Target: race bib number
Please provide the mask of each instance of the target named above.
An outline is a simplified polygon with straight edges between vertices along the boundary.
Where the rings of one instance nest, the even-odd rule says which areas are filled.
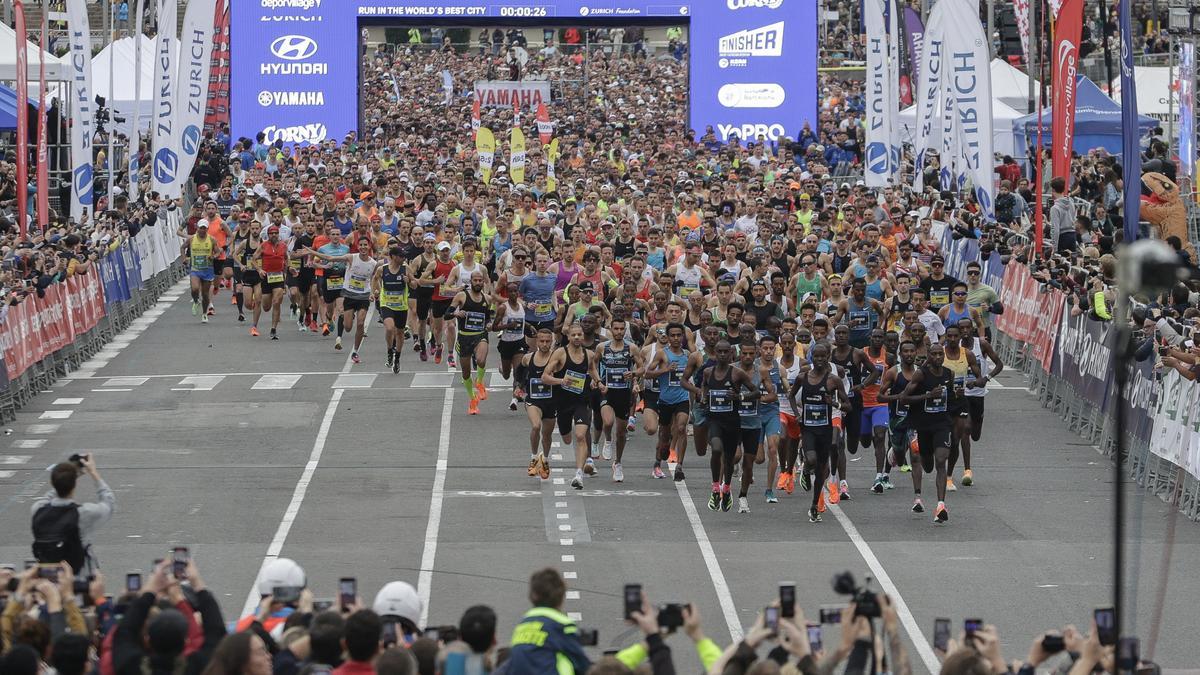
[[[759,404],[757,399],[742,399],[738,404],[737,408],[739,416],[744,417],[757,417],[759,413]]]
[[[537,303],[533,305],[534,314],[543,316],[551,313],[553,308],[552,303],[547,302],[545,303]]]
[[[682,381],[683,369],[674,369],[668,372],[668,386],[677,388],[682,386]]]
[[[679,290],[679,295],[684,298],[686,298],[692,294],[701,290],[699,287],[689,286],[682,286]]]
[[[948,408],[948,390],[943,388],[941,396],[931,399],[926,399],[924,406],[925,413],[945,413]]]
[[[192,257],[192,269],[206,269],[212,266],[212,264],[210,256],[204,255],[197,255]]]
[[[868,312],[862,311],[851,311],[849,314],[849,324],[851,328],[858,329],[866,328],[869,323],[869,316]]]
[[[486,321],[486,314],[480,312],[468,311],[464,320],[463,330],[469,332],[481,332],[484,330]]]
[[[452,297],[458,293],[458,288],[450,284],[443,284],[439,286],[438,294],[444,297]]]
[[[734,411],[732,397],[730,390],[724,389],[714,389],[709,391],[709,411],[715,413],[726,413]]]
[[[284,276],[283,272],[271,272],[267,274],[267,281],[269,284],[280,283],[284,282]]]
[[[546,400],[552,398],[552,390],[550,386],[546,384],[539,378],[530,378],[529,385],[528,398],[536,400]]]
[[[347,289],[351,291],[361,293],[366,291],[367,283],[365,279],[362,279],[351,277],[348,281]]]
[[[930,294],[930,301],[932,305],[941,306],[948,304],[950,300],[948,291],[932,291]]]
[[[614,368],[610,369],[606,369],[605,376],[606,385],[611,389],[628,389],[630,385],[626,378],[627,369],[621,368]]]
[[[578,394],[583,392],[586,381],[586,374],[570,370],[564,372],[564,380],[563,389]]]
[[[342,290],[344,283],[344,278],[339,276],[327,278],[326,286],[328,290]]]
[[[299,258],[293,258],[288,261],[289,267],[293,270],[300,270],[302,265],[302,260]]]
[[[393,310],[407,310],[407,305],[402,293],[390,293],[385,291],[380,294],[381,305],[386,308]]]
[[[829,406],[825,404],[804,403],[803,408],[803,424],[813,426],[826,426],[830,424]]]

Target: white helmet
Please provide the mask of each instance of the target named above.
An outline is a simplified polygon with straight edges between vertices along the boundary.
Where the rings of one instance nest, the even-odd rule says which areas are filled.
[[[373,609],[379,616],[396,616],[410,621],[414,626],[418,626],[422,609],[422,603],[415,588],[407,582],[401,581],[394,581],[385,585],[377,594],[373,603]]]
[[[256,586],[261,596],[271,595],[275,587],[297,587],[302,588],[306,586],[306,578],[304,570],[293,560],[286,558],[278,558],[265,565],[261,572]]]

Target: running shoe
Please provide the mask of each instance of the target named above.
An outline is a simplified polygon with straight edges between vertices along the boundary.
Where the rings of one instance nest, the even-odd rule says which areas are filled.
[[[434,346],[434,360],[435,364],[440,364],[442,361],[443,353],[443,349],[441,345]]]
[[[677,465],[674,472],[673,481],[678,482],[685,480],[685,475],[683,471],[681,466]]]
[[[738,501],[738,513],[749,513],[750,511],[748,500],[746,497],[739,496]]]
[[[612,478],[613,482],[619,483],[623,482],[624,478],[623,468],[619,462],[615,462],[612,466]]]
[[[398,374],[400,369],[400,359],[398,353],[393,362],[392,366],[392,370],[393,374]]]
[[[468,415],[479,415],[478,401],[474,396],[469,400],[468,411]]]
[[[629,417],[627,421],[627,431],[631,432],[635,431],[637,423],[637,419],[636,415]]]
[[[510,400],[509,409],[511,411],[515,411],[518,409],[517,402],[516,398],[514,397]]]
[[[303,321],[297,321],[298,332],[304,333],[308,331],[308,328]]]
[[[726,491],[722,493],[721,498],[721,511],[726,512],[731,511],[733,500],[731,492]]]
[[[531,477],[538,475],[538,468],[539,460],[537,456],[531,458],[527,472],[527,475]]]
[[[765,502],[771,504],[778,503],[778,499],[775,495],[774,490],[768,488],[765,492]]]
[[[359,355],[357,351],[352,351],[351,355],[351,359],[354,364],[360,364],[361,360]]]
[[[806,472],[802,472],[800,481],[801,489],[806,492],[811,491],[811,479],[810,475]],[[789,494],[792,492],[789,490]]]
[[[821,521],[822,519],[816,507],[813,507],[808,510],[808,518],[810,523],[816,523]]]
[[[913,513],[923,513],[924,511],[923,500],[919,497],[915,497],[913,505],[911,509]]]
[[[840,480],[840,500],[851,500],[850,496],[848,492],[848,484],[846,480]]]
[[[837,483],[829,479],[827,487],[829,504],[837,505],[840,501],[840,492]]]
[[[973,473],[971,469],[965,469],[962,478],[961,482],[964,487],[968,487],[973,485]]]
[[[199,315],[200,305],[199,301],[194,300],[192,303],[192,311],[193,317]]]
[[[613,440],[608,440],[604,442],[601,451],[601,457],[605,460],[611,460],[613,456]]]
[[[209,323],[208,322],[208,315],[202,315],[201,318],[201,322],[205,324]]]
[[[788,477],[789,472],[785,471],[781,471],[778,477],[775,488],[782,490],[786,490]]]
[[[872,485],[871,492],[875,494],[883,494],[885,489],[883,485],[882,479],[877,477]]]
[[[539,477],[542,479],[549,479],[550,475],[550,469],[548,460],[545,455],[539,453]]]
[[[419,350],[419,357],[422,362],[428,362],[428,353],[426,348],[423,345]]]
[[[586,475],[590,476],[596,474],[596,467],[593,459],[590,457],[585,461],[585,466],[583,470]]]
[[[245,317],[243,313],[239,313],[238,317],[238,321],[240,322],[244,322],[245,321]]]
[[[948,511],[944,504],[939,503],[935,510],[934,519],[934,523],[943,524],[948,521]]]
[[[476,397],[481,401],[486,401],[489,396],[486,388],[481,381],[475,384]]]
[[[316,333],[319,331],[319,328],[315,321],[316,320],[310,320],[307,325],[309,332]]]
[[[276,329],[271,329],[270,334],[270,339],[274,341],[278,341],[279,339]]]
[[[826,510],[826,504],[825,493],[822,489],[818,496],[818,500],[816,508],[819,513],[824,513]]]
[[[721,497],[721,493],[717,484],[714,484],[708,503],[708,507],[711,511],[715,511],[719,510]]]
[[[660,465],[657,464],[653,467],[652,476],[657,479],[665,479],[667,476],[662,470]]]
[[[912,470],[911,464],[905,463],[899,466],[899,471],[902,473],[910,473]]]
[[[451,369],[457,368],[457,362],[455,353],[452,349],[447,359],[448,365]]]
[[[330,326],[328,322],[321,324],[321,330],[322,336],[326,336],[330,335]]]
[[[207,310],[206,314],[209,316],[214,316],[215,314],[215,310],[214,305],[210,304]]]
[[[582,490],[584,486],[583,481],[583,471],[577,470],[575,475],[570,483],[571,487],[577,490]]]
[[[339,335],[335,340],[334,346],[335,350],[341,350],[342,348],[342,339]]]
[[[258,337],[260,334],[256,326],[251,326],[249,330],[249,333],[251,336]]]
[[[795,484],[795,473],[794,469],[787,472],[787,481],[786,485],[784,489],[788,494],[792,494],[794,492]]]
[[[405,326],[404,329],[404,339],[408,339],[412,337],[412,335],[411,330],[409,326]]]
[[[957,487],[954,482],[952,478],[948,476],[946,480],[946,490],[949,492],[957,492]]]
[[[386,360],[386,368],[391,368],[395,360],[395,354],[393,350],[389,349]]]
[[[885,489],[888,490],[894,489],[895,487],[890,478],[890,475],[885,474],[882,478],[882,482]]]

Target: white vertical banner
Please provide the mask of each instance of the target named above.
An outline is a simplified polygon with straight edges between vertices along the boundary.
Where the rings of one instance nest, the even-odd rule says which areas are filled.
[[[866,33],[866,103],[864,171],[864,183],[870,187],[884,187],[893,173],[890,148],[892,117],[888,107],[893,95],[889,91],[888,36],[884,13],[884,0],[862,0]]]
[[[179,47],[179,64],[175,105],[177,113],[173,131],[176,139],[172,146],[178,149],[178,163],[177,179],[169,195],[175,197],[179,196],[194,166],[203,136],[202,132],[210,83],[216,0],[188,0]]]
[[[899,27],[901,20],[901,5],[895,0],[887,0],[888,36],[888,85],[887,90],[889,94],[887,113],[890,124],[889,144],[890,170],[893,179],[897,179],[900,173],[902,152],[901,127],[897,118],[900,107],[900,48],[901,32]]]
[[[143,20],[144,14],[144,0],[136,0],[135,29],[133,33],[134,45],[134,103],[133,110],[129,117],[130,128],[126,135],[129,143],[127,171],[128,175],[128,196],[131,201],[137,200],[139,195],[138,177],[140,170],[138,163],[138,158],[140,147],[140,134],[139,119],[141,96],[140,75],[141,77]]]
[[[939,133],[940,189],[946,191],[951,191],[955,189],[959,163],[958,154],[958,131],[956,125],[956,114],[953,95],[953,86],[948,76],[943,81],[943,85],[941,105],[941,120]],[[949,2],[954,0],[945,0]]]
[[[944,0],[937,5],[947,5],[947,25],[954,28],[946,33],[945,61],[946,75],[952,91],[956,112],[954,116],[958,134],[959,151],[956,155],[961,163],[958,168],[961,177],[969,179],[982,216],[987,222],[994,219],[993,139],[992,130],[993,125],[989,45],[973,0]],[[956,181],[956,186],[961,186],[961,181]]]
[[[117,134],[116,123],[112,118],[114,111],[114,98],[115,76],[113,78],[115,58],[115,39],[110,35],[106,38],[110,41],[108,71],[109,71],[108,86],[106,94],[106,103],[109,110],[109,119],[106,129],[106,191],[109,208],[113,208],[113,196],[118,174],[115,159],[115,138]],[[110,12],[109,23],[112,33],[116,33],[116,23],[117,3],[109,3]]]
[[[177,69],[177,0],[155,0],[158,33],[155,45],[154,62],[154,88],[151,127],[152,149],[151,169],[153,190],[167,197],[177,193],[177,185],[179,177],[179,153],[175,146],[176,136],[174,132],[177,120],[175,100]]]
[[[917,107],[917,138],[914,147],[915,157],[915,167],[914,190],[923,190],[923,172],[927,157],[927,150],[935,146],[931,137],[933,133],[942,123],[940,118],[944,96],[942,80],[945,22],[945,6],[950,2],[938,2],[933,5],[926,24],[920,60],[920,74],[917,79],[918,87],[915,92],[915,100]]]
[[[86,0],[67,0],[66,6],[68,23],[70,75],[71,79],[71,198],[70,215],[78,224],[86,211],[91,217],[94,198],[93,184],[94,180],[92,143],[94,134],[94,93],[92,88],[91,39]]]

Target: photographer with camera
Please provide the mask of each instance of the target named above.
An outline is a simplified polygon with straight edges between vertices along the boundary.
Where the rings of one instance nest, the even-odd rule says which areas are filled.
[[[68,460],[52,467],[50,480],[53,488],[31,506],[32,517],[33,553],[37,561],[45,563],[68,562],[77,576],[85,577],[94,574],[99,568],[91,548],[92,535],[110,520],[115,509],[115,494],[99,475],[92,453],[72,455]],[[80,503],[75,500],[76,485],[81,474],[87,474],[96,484],[97,502]]]
[[[0,654],[13,646],[18,637],[41,631],[37,628],[29,629],[27,623],[32,622],[42,622],[49,629],[45,632],[47,640],[52,640],[66,633],[87,634],[87,626],[83,613],[75,601],[75,578],[69,565],[64,562],[56,564],[41,564],[27,569],[15,578],[16,588],[0,616]],[[0,572],[0,577],[7,586],[14,579],[12,574],[5,570]],[[46,651],[41,645],[37,645],[44,660]]]

